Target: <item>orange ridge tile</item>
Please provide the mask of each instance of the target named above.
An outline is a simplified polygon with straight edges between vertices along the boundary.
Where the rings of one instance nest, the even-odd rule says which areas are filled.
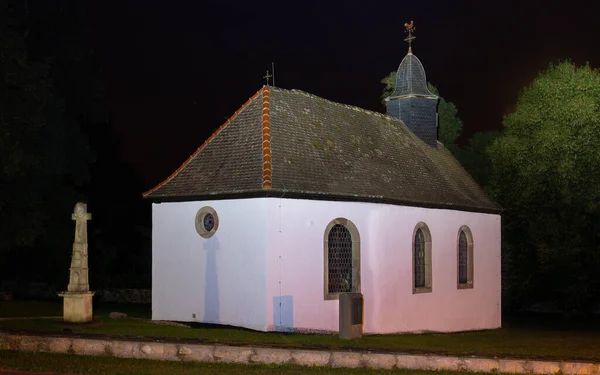
[[[271,154],[270,117],[270,91],[269,86],[264,86],[263,89],[262,126],[263,134],[262,140],[263,148],[263,189],[270,189],[272,186],[272,173]]]

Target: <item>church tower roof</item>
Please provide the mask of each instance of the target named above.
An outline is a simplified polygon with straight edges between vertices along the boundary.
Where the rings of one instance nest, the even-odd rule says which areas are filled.
[[[435,95],[428,90],[425,71],[421,62],[409,49],[409,51],[402,61],[397,71],[396,84],[395,92],[390,97],[409,96],[428,96],[435,97]]]
[[[395,89],[392,95],[386,99],[386,106],[387,114],[400,120],[418,137],[429,146],[437,149],[438,137],[438,116],[437,111],[438,97],[429,91],[426,78],[425,71],[420,61],[412,52],[411,42],[416,38],[413,34],[415,30],[413,21],[404,25],[409,36],[405,39],[409,44],[409,48],[408,53],[400,63],[396,76]]]

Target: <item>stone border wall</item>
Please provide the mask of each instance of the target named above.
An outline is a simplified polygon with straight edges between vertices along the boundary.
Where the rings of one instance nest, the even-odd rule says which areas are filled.
[[[0,350],[14,350],[61,353],[84,355],[101,355],[125,358],[218,363],[265,364],[284,364],[308,366],[327,366],[339,368],[357,368],[390,369],[398,368],[411,369],[492,372],[532,374],[600,375],[600,363],[568,361],[544,361],[513,359],[485,358],[460,356],[361,353],[353,352],[263,348],[253,347],[242,347],[219,345],[184,344],[119,340],[91,339],[0,333]]]
[[[152,293],[151,289],[102,289],[97,291],[96,290],[96,295],[101,301],[106,302],[124,303],[143,304],[150,304],[152,300]]]

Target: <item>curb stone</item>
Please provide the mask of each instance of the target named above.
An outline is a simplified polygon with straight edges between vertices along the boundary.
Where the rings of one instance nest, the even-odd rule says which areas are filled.
[[[254,353],[254,349],[245,347],[221,346],[216,346],[213,356],[213,362],[233,363],[237,363],[248,364],[250,356]]]
[[[369,354],[363,354],[362,360],[366,368],[391,370],[397,366],[397,356],[392,354],[367,353]]]
[[[298,350],[293,350],[291,354],[292,354],[292,361],[291,363],[304,366],[320,366],[318,367],[328,366],[331,357],[331,353],[322,351]]]
[[[365,367],[363,362],[361,353],[343,352],[331,352],[331,356],[330,363],[331,367],[338,368],[356,368]]]
[[[0,333],[0,350],[14,350],[85,355],[106,355],[124,358],[138,358],[143,359],[219,363],[262,364],[283,364],[326,367],[350,368],[390,369],[399,368],[410,369],[491,372],[500,372],[525,374],[600,375],[600,362],[560,361],[552,361],[490,358],[462,356],[421,355],[397,353],[393,354],[347,352],[330,350],[309,350],[251,347],[243,347],[208,344],[178,344],[154,342],[75,338]]]
[[[290,363],[292,358],[292,350],[279,349],[255,348],[254,353],[250,358],[250,363],[276,364],[280,365]]]

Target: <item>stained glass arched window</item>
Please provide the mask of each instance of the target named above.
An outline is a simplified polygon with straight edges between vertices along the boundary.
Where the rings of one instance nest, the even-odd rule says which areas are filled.
[[[432,267],[431,234],[427,225],[423,222],[419,222],[416,226],[413,232],[412,244],[413,266],[413,293],[427,293],[432,291]]]
[[[472,233],[469,227],[464,225],[459,229],[457,243],[457,281],[459,289],[466,289],[473,288],[474,270],[474,254],[473,250],[474,246]]]
[[[421,229],[418,229],[415,235],[414,244],[414,267],[415,265],[414,274],[415,280],[413,285],[417,288],[425,286],[425,264],[426,266],[425,257],[425,240],[423,232]]]
[[[352,283],[352,239],[350,231],[344,226],[340,224],[335,224],[329,233],[328,244],[328,283],[329,293],[351,292]]]
[[[466,235],[464,231],[461,231],[459,236],[458,263],[458,282],[462,284],[468,282],[468,244]]]
[[[324,250],[325,254],[324,264],[325,272],[325,299],[335,299],[339,298],[339,293],[352,292],[360,292],[360,239],[357,229],[351,221],[342,218],[338,218],[329,223],[325,232],[325,246]]]

